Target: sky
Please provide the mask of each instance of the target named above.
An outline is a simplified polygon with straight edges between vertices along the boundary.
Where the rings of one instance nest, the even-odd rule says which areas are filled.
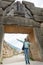
[[[6,33],[8,34],[4,34],[4,40],[8,43],[12,45],[21,49],[23,45],[24,44],[16,40],[19,39],[23,41],[24,41],[24,40],[27,36],[27,34],[18,34],[20,33],[16,34],[10,34]]]
[[[17,1],[21,1],[19,2],[26,1],[30,2],[35,3],[33,4],[37,7],[39,7],[43,8],[43,0],[15,0]]]

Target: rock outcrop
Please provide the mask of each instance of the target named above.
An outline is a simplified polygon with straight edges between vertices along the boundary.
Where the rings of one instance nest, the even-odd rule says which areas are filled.
[[[18,54],[19,52],[11,46],[11,45],[4,41],[3,44],[3,58],[7,58],[12,56]]]

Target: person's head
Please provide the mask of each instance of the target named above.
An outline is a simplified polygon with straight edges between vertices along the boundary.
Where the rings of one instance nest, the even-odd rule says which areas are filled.
[[[29,39],[25,38],[25,41],[29,41]]]
[[[25,41],[28,41],[26,39],[25,37]]]

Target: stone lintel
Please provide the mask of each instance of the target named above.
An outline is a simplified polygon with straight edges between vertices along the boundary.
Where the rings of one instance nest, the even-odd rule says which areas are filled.
[[[10,24],[8,25],[12,24],[16,25],[21,26],[34,27],[40,27],[40,24],[39,23],[34,21],[34,20],[26,18],[20,17],[18,17],[14,16],[16,17],[6,16],[4,17],[3,18],[3,24]]]

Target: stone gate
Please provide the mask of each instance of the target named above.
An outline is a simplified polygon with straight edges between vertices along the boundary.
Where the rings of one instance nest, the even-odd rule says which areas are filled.
[[[42,26],[43,22],[43,8],[39,8],[35,7],[33,3],[28,2],[24,1],[23,0],[21,4],[19,1],[15,2],[14,0],[1,0],[0,3],[0,64],[2,62],[3,52],[2,54],[3,41],[4,33],[24,33],[29,34],[29,37],[28,37],[30,40],[32,44],[30,47],[31,49],[31,53],[34,60],[38,60],[43,61],[43,24]]]

